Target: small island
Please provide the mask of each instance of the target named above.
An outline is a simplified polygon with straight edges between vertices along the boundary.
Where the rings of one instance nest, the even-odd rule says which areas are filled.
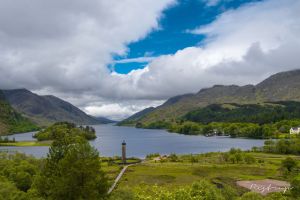
[[[32,136],[35,138],[39,141],[53,140],[64,135],[79,136],[81,136],[88,140],[92,140],[96,138],[96,134],[94,128],[90,126],[77,126],[76,124],[67,122],[58,122],[45,129],[40,131],[34,135]]]
[[[82,137],[86,139],[87,140],[92,140],[96,138],[96,133],[94,128],[90,126],[77,126],[76,124],[67,122],[58,122],[54,124],[45,129],[40,131],[33,135],[33,138],[37,139],[37,141],[31,140],[33,141],[17,141],[13,138],[14,139],[10,139],[7,137],[0,138],[0,146],[17,146],[21,147],[32,146],[50,146],[53,140],[63,137],[69,136],[72,137]]]

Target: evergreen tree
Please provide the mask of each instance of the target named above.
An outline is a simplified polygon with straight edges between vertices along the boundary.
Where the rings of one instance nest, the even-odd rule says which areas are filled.
[[[104,173],[101,169],[101,164],[97,150],[90,146],[90,144],[84,139],[80,137],[63,137],[53,142],[45,164],[40,176],[36,178],[35,186],[38,193],[46,199],[64,199],[69,200],[92,199],[101,199],[105,197],[108,189],[108,183]]]

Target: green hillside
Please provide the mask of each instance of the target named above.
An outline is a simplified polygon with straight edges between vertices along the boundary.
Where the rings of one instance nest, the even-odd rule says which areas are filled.
[[[256,85],[247,85],[243,86],[231,85],[226,86],[222,85],[216,85],[210,88],[201,89],[198,93],[182,95],[171,98],[161,105],[151,111],[146,113],[142,116],[139,116],[138,120],[132,121],[130,122],[133,124],[141,123],[148,124],[159,121],[165,121],[170,122],[175,121],[188,113],[212,104],[230,104],[234,103],[239,104],[257,104],[266,102],[289,101],[300,101],[300,70],[292,70],[294,71],[283,72],[273,75]]]
[[[27,132],[35,130],[39,129],[36,125],[35,125],[29,120],[25,118],[20,114],[18,113],[5,101],[4,96],[0,90],[0,135],[3,135],[13,133]]]
[[[300,118],[300,102],[286,101],[288,102],[277,102],[261,104],[213,104],[206,107],[197,109],[186,114],[182,119],[195,122],[205,123],[205,124],[213,122],[242,122],[262,124],[270,123],[274,123],[283,120],[287,120]]]

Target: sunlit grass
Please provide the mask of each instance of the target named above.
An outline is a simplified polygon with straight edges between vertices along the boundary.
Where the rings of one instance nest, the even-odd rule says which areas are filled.
[[[17,141],[17,142],[1,143],[0,142],[0,146],[11,146],[22,147],[37,146],[50,146],[52,142],[53,141]]]
[[[161,162],[147,161],[141,164],[129,167],[127,171],[122,178],[120,183],[117,189],[129,189],[141,184],[152,185],[157,185],[171,189],[179,186],[190,185],[197,180],[206,179],[216,183],[220,183],[223,185],[227,185],[242,191],[244,190],[236,185],[236,181],[241,180],[275,179],[283,180],[285,179],[280,172],[281,161],[289,155],[282,155],[262,153],[248,153],[256,158],[256,162],[252,164],[236,164],[220,163],[217,158],[219,153],[193,155],[198,157],[198,163],[191,163],[188,159],[190,155],[180,156],[181,162]],[[296,159],[300,160],[300,156],[291,156]]]

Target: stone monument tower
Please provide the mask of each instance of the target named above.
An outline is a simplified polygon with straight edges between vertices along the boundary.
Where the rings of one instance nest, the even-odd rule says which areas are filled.
[[[125,164],[126,164],[126,144],[125,139],[122,143],[122,163]]]

